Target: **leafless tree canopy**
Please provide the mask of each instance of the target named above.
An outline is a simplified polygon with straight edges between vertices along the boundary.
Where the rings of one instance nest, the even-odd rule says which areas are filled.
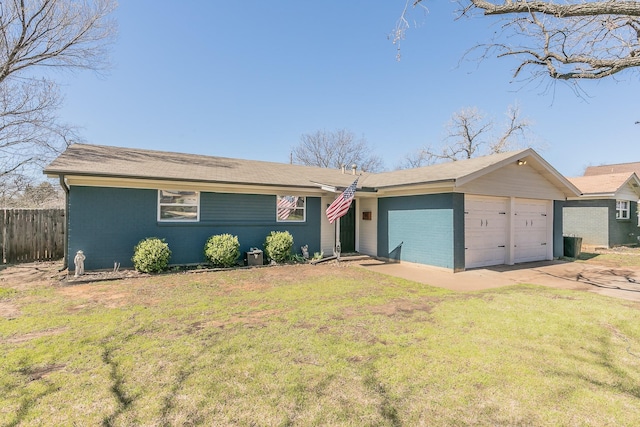
[[[37,208],[45,209],[56,208],[64,208],[65,197],[62,188],[56,183],[52,183],[47,180],[36,185],[29,183],[24,183],[20,185],[21,191],[16,194],[4,195],[0,193],[0,206],[7,208],[20,208],[24,209]]]
[[[354,163],[361,171],[376,172],[384,169],[382,159],[372,153],[372,146],[363,138],[358,139],[353,132],[345,129],[340,129],[333,131],[319,131],[301,136],[300,143],[292,151],[292,159],[293,163],[329,168],[339,168],[343,166],[350,168]]]
[[[31,175],[74,140],[78,140],[77,130],[72,126],[60,122],[56,114],[61,102],[61,95],[57,84],[49,78],[52,70],[76,70],[80,69],[103,70],[107,65],[107,49],[115,35],[115,23],[109,16],[116,6],[115,0],[6,0],[0,2],[0,187],[0,192],[6,194],[14,190],[24,190],[15,186],[27,182],[26,177]]]
[[[443,145],[438,148],[426,147],[406,155],[402,163],[398,168],[403,169],[422,166],[447,161],[454,161],[472,158],[484,155],[495,154],[521,148],[527,145],[526,136],[532,124],[526,119],[521,117],[520,109],[516,106],[510,106],[507,111],[505,123],[501,125],[476,108],[466,108],[454,113],[446,128],[447,133]]]
[[[474,50],[479,49],[481,58],[493,55],[500,57],[517,57],[520,61],[514,72],[516,78],[526,69],[533,78],[547,76],[558,80],[597,79],[612,76],[624,70],[635,69],[640,66],[640,2],[623,0],[567,0],[560,3],[549,0],[505,0],[497,1],[475,0],[457,0],[461,17],[479,13],[488,16],[503,17],[502,30],[488,43],[475,46]],[[401,39],[408,27],[405,8],[394,32],[394,41]],[[413,5],[423,5],[424,0],[414,0]]]

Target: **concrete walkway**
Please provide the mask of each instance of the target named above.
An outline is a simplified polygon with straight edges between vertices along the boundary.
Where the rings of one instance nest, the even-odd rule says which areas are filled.
[[[369,258],[355,261],[358,266],[381,273],[456,291],[476,291],[518,284],[534,284],[562,289],[594,292],[603,295],[640,302],[640,269],[621,267],[614,268],[574,262],[548,261],[520,264],[513,266],[501,266],[473,269],[458,273],[454,273],[447,269],[411,263],[392,263]]]

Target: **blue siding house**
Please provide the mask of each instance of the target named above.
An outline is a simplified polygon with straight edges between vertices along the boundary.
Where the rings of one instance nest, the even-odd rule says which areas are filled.
[[[383,197],[378,200],[379,211],[378,236],[378,255],[389,259],[438,266],[456,270],[464,270],[464,195],[457,193],[392,197]],[[414,237],[424,229],[424,238],[420,239]]]
[[[171,264],[196,264],[204,261],[203,248],[209,236],[224,233],[238,235],[242,253],[255,247],[262,248],[265,237],[272,231],[288,231],[293,235],[295,248],[307,245],[310,253],[321,252],[331,255],[339,236],[354,240],[342,244],[360,253],[392,261],[433,265],[457,271],[484,266],[550,259],[561,254],[562,215],[557,212],[567,198],[579,196],[580,191],[531,149],[412,169],[381,173],[349,171],[257,161],[86,144],[73,144],[44,170],[47,175],[58,178],[67,195],[67,227],[66,256],[69,269],[73,269],[73,253],[84,251],[86,269],[110,269],[116,264],[130,268],[134,245],[148,236],[166,239],[172,252]],[[326,219],[325,208],[357,178],[358,184],[350,214],[332,224]]]
[[[320,249],[320,197],[306,197],[307,221],[285,223],[276,221],[276,196],[268,195],[236,194],[200,192],[200,218],[197,222],[175,221],[158,221],[157,216],[158,190],[119,188],[74,186],[69,191],[68,234],[69,253],[73,254],[82,249],[86,256],[85,269],[102,269],[111,267],[116,263],[127,267],[131,266],[132,248],[144,237],[159,237],[165,239],[172,251],[171,264],[191,264],[204,262],[204,244],[211,235],[227,233],[238,236],[241,254],[253,247],[262,247],[266,236],[272,231],[290,231],[296,243],[308,245],[311,253]]]
[[[569,198],[563,205],[563,231],[565,235],[581,237],[583,245],[591,247],[611,247],[625,245],[638,245],[640,238],[640,234],[638,218],[638,200],[640,196],[640,180],[635,172],[625,172],[593,174],[568,179],[581,190],[581,196]],[[636,163],[619,165],[593,167],[593,171],[606,171],[616,166],[640,166]]]

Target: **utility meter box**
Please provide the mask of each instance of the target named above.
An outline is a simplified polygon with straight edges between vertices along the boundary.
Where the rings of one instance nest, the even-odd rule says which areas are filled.
[[[250,266],[261,266],[264,264],[263,251],[259,249],[252,247],[250,251],[245,252],[245,265]]]

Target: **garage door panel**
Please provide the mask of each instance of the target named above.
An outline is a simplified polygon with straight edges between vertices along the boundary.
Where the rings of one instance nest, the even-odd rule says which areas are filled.
[[[547,216],[548,203],[545,201],[526,200],[516,199],[515,203],[514,222],[514,262],[516,263],[542,260],[546,259],[548,250],[547,246],[549,237]]]
[[[508,199],[493,197],[474,197],[470,196],[465,199],[465,268],[471,268],[502,264],[506,262],[507,250],[507,228],[508,224],[506,212]]]

